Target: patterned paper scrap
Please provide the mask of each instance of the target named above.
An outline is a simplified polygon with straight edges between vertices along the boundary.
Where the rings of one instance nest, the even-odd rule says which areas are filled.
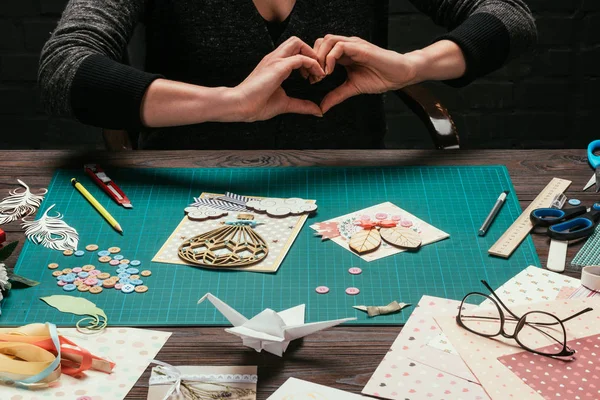
[[[9,386],[0,386],[0,399],[5,400],[40,400],[50,398],[54,399],[117,400],[124,399],[135,384],[169,338],[172,333],[168,332],[131,328],[108,328],[97,334],[83,334],[78,332],[76,328],[59,328],[59,333],[98,356],[115,362],[116,366],[110,375],[97,371],[89,370],[80,378],[76,378],[63,374],[57,384],[45,389],[32,391]]]
[[[331,226],[332,223],[337,223],[338,231],[335,236],[328,238],[332,241],[355,254],[349,247],[350,238],[356,233],[364,229],[356,225],[357,220],[364,219],[376,221],[381,216],[397,221],[399,226],[411,229],[419,234],[423,246],[448,238],[448,234],[420,219],[390,202],[386,202],[380,204],[309,226],[318,233],[324,232],[324,227]],[[369,262],[406,251],[406,250],[395,247],[383,241],[378,249],[365,254],[359,255],[363,260]]]
[[[476,379],[458,355],[443,352],[427,346],[428,342],[439,335],[441,331],[435,322],[433,315],[455,315],[460,305],[459,301],[451,300],[428,296],[423,296],[404,327],[362,392],[364,394],[392,400],[446,399],[479,400],[488,398]]]
[[[368,399],[367,397],[340,390],[306,381],[294,378],[289,378],[286,382],[275,391],[267,400],[357,400]]]
[[[596,399],[600,398],[600,335],[593,335],[568,341],[568,347],[577,350],[574,361],[565,361],[558,359],[554,359],[525,351],[515,354],[500,357],[497,359],[530,387],[535,390],[546,399]],[[551,351],[555,346],[552,345],[537,349],[541,351]]]

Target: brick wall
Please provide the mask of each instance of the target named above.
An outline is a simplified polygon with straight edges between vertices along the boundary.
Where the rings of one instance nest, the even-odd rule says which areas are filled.
[[[523,57],[489,76],[459,90],[436,83],[427,84],[449,109],[457,125],[464,147],[523,148],[556,147],[584,147],[591,139],[600,137],[593,123],[593,116],[600,111],[600,0],[527,0],[535,14],[539,31],[539,42],[534,54]],[[47,117],[40,106],[36,86],[36,77],[39,52],[66,4],[66,0],[0,0],[0,125],[2,129],[0,148],[87,148],[102,147],[101,135],[98,129],[85,126],[73,121]],[[415,9],[407,0],[391,0],[390,47],[400,52],[423,46],[443,31]],[[428,135],[418,119],[395,97],[388,95],[387,102],[389,127],[388,146],[410,148],[431,147]]]

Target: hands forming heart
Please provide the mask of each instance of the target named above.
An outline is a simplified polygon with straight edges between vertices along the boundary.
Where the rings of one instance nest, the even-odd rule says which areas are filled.
[[[251,74],[239,85],[235,88],[237,93],[236,97],[243,120],[249,122],[269,119],[282,113],[294,113],[321,116],[336,105],[353,96],[361,94],[372,94],[395,90],[414,83],[417,74],[415,65],[410,58],[402,54],[381,48],[359,38],[333,35],[328,35],[317,40],[312,48],[297,37],[290,38],[271,53],[264,57]],[[299,69],[302,75],[312,83],[316,83],[332,73],[338,63],[347,69],[347,81],[327,94],[323,99],[320,106],[310,101],[289,97],[281,86],[282,82],[288,78],[293,70]]]

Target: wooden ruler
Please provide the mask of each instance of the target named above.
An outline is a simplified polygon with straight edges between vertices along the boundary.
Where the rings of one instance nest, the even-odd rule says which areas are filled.
[[[558,178],[553,178],[550,182],[508,229],[487,252],[491,255],[506,258],[508,258],[526,237],[533,227],[530,219],[530,215],[532,211],[538,208],[546,208],[551,207],[553,199],[558,195],[563,193],[571,185],[571,181]]]

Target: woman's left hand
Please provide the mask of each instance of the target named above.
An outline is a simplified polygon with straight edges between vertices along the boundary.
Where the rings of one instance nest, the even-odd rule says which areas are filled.
[[[411,58],[399,53],[381,48],[357,37],[347,37],[335,35],[328,35],[323,38],[316,40],[314,48],[318,57],[317,59],[327,75],[331,74],[337,64],[343,65],[347,71],[347,80],[341,85],[326,95],[320,105],[322,112],[326,112],[334,106],[353,96],[361,94],[370,94],[381,93],[391,90],[396,90],[408,85],[413,84],[417,74],[415,64]]]

